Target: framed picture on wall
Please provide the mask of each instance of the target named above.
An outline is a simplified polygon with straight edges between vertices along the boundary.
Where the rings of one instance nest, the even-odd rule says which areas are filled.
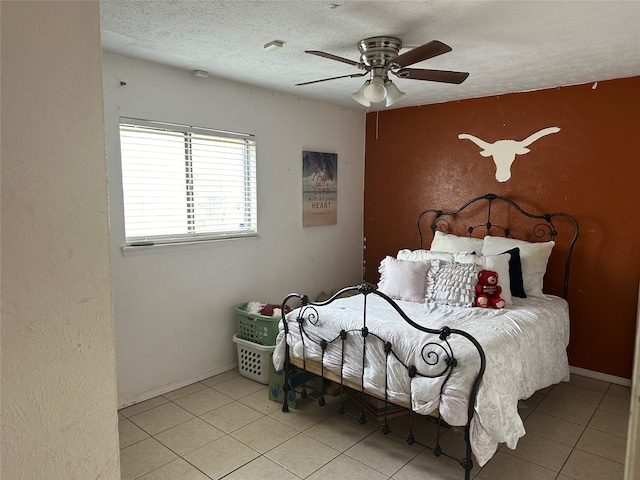
[[[334,153],[303,151],[302,159],[303,167],[302,171],[303,189],[303,226],[305,227],[337,224],[337,161],[338,155]]]

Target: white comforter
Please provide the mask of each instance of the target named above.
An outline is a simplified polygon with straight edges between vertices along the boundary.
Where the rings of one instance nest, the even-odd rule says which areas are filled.
[[[568,305],[564,299],[548,295],[544,297],[514,298],[514,304],[502,310],[454,307],[431,303],[423,304],[400,301],[396,302],[412,320],[421,325],[437,329],[445,325],[468,332],[478,340],[486,354],[486,371],[479,390],[470,431],[472,449],[478,462],[483,465],[492,457],[501,442],[513,449],[525,432],[518,410],[518,400],[525,399],[541,388],[569,379],[569,369],[566,351],[569,339],[569,324]],[[388,400],[410,403],[416,412],[426,415],[438,407],[444,420],[452,426],[466,425],[468,393],[479,367],[479,356],[474,346],[461,336],[453,335],[448,339],[458,362],[442,393],[441,388],[444,378],[408,377],[406,369],[390,354],[388,362]],[[421,374],[436,374],[443,366],[429,367],[421,356],[423,345],[432,341],[440,342],[437,336],[418,331],[406,323],[385,300],[371,293],[367,298],[367,328],[392,344],[394,352],[408,365],[415,365]],[[305,321],[305,331],[315,339],[333,340],[341,330],[360,329],[362,325],[363,295],[338,300],[318,309],[320,313],[317,326]],[[384,397],[385,377],[385,356],[381,342],[369,336],[367,342],[367,358],[364,368],[364,387]],[[362,373],[362,337],[357,331],[348,335],[343,372],[345,378],[359,383]],[[293,347],[293,356],[302,357],[303,346],[296,318],[299,311],[295,310],[287,316],[290,331],[286,342]],[[324,358],[324,367],[339,375],[341,367],[341,349],[339,340],[327,348]],[[284,333],[281,326],[273,356],[275,369],[283,368],[285,347]],[[305,353],[308,359],[321,360],[321,348],[305,339]]]

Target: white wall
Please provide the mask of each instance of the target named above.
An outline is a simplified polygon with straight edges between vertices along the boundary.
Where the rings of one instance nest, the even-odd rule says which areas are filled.
[[[106,132],[110,199],[111,239],[119,406],[129,404],[234,367],[237,361],[236,346],[230,339],[235,331],[234,307],[242,302],[257,300],[277,303],[293,290],[314,296],[321,292],[360,282],[362,277],[363,174],[365,114],[360,110],[329,105],[210,77],[198,79],[189,72],[106,53],[103,57]],[[172,249],[132,256],[123,256],[124,232],[118,129],[119,116],[156,120],[255,134],[257,142],[258,218],[260,238],[217,242],[184,249]],[[303,149],[338,153],[338,225],[302,228],[301,158]]]
[[[1,190],[2,212],[2,337],[1,341],[2,389],[2,469],[0,475],[3,479],[119,479],[114,340],[110,276],[107,188],[100,55],[99,6],[97,2],[2,2],[1,6],[2,68],[2,175]]]

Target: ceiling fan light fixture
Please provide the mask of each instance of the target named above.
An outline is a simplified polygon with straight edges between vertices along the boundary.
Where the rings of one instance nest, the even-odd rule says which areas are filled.
[[[387,93],[386,100],[386,106],[388,107],[398,101],[401,97],[405,95],[405,93],[399,90],[399,88],[389,80],[385,85]]]
[[[368,108],[371,104],[369,100],[365,95],[364,93],[365,89],[369,86],[369,81],[365,81],[358,91],[352,94],[353,99],[360,104]]]
[[[387,94],[387,89],[385,88],[384,79],[381,77],[374,76],[365,87],[363,93],[366,98],[371,102],[377,103],[382,101],[386,98]]]
[[[406,94],[399,90],[389,79],[389,73],[393,74],[400,78],[415,80],[438,82],[452,84],[461,84],[469,76],[468,72],[414,68],[406,68],[415,64],[452,51],[451,47],[437,40],[433,40],[400,53],[403,45],[401,40],[394,37],[378,36],[364,39],[357,44],[360,55],[359,62],[354,60],[318,50],[305,50],[306,53],[347,64],[364,71],[363,73],[342,75],[311,81],[296,84],[296,86],[312,84],[337,79],[358,77],[370,75],[370,79],[365,82],[352,96],[358,103],[366,107],[370,107],[371,103],[384,104],[388,107],[394,104]],[[339,4],[328,4],[333,7]]]

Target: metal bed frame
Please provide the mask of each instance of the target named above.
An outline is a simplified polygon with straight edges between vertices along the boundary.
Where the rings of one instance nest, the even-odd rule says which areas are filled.
[[[456,458],[443,451],[440,445],[440,427],[445,424],[437,411],[437,436],[434,445],[422,445],[438,456],[443,455],[458,461],[464,470],[465,480],[469,480],[473,466],[470,430],[478,390],[484,374],[486,365],[485,353],[479,342],[467,332],[445,326],[439,329],[426,328],[416,323],[404,313],[395,301],[369,284],[344,288],[325,301],[317,302],[309,300],[308,296],[295,293],[289,294],[282,303],[284,334],[290,333],[285,317],[285,306],[296,299],[301,305],[296,316],[303,344],[307,342],[315,343],[322,351],[322,361],[319,365],[306,359],[304,347],[302,359],[291,359],[289,348],[285,349],[283,413],[289,411],[288,398],[291,393],[297,394],[306,399],[308,393],[304,382],[295,392],[290,382],[295,366],[338,383],[340,387],[340,400],[336,412],[341,415],[346,413],[343,402],[345,385],[360,391],[360,412],[357,418],[361,424],[368,423],[364,413],[364,395],[372,395],[363,388],[364,367],[368,343],[380,341],[386,356],[393,355],[405,368],[409,377],[421,376],[433,378],[444,377],[441,393],[458,362],[449,339],[456,336],[463,337],[476,348],[479,359],[479,368],[469,393],[467,422],[464,428],[465,454],[464,458]],[[493,194],[488,194],[471,199],[455,211],[427,209],[420,212],[417,223],[419,247],[424,246],[421,225],[424,217],[430,216],[430,229],[433,236],[436,231],[448,232],[451,226],[448,218],[453,218],[472,205],[486,203],[486,221],[466,227],[465,233],[470,236],[479,229],[489,234],[496,231],[507,237],[513,238],[510,229],[493,223],[491,215],[494,203],[503,203],[525,216],[537,222],[532,229],[533,236],[541,241],[554,240],[558,234],[554,221],[561,218],[568,220],[573,228],[573,235],[568,245],[565,260],[563,299],[567,297],[571,255],[579,232],[578,224],[574,218],[566,213],[534,214],[527,212],[510,199]],[[438,336],[439,341],[430,341],[422,346],[421,357],[429,371],[402,362],[392,344],[367,328],[367,299],[370,294],[381,297],[399,314],[402,319],[417,330]],[[343,330],[334,339],[315,339],[307,330],[321,321],[318,307],[330,304],[337,299],[354,293],[362,295],[364,310],[361,329]],[[342,351],[342,365],[344,361],[345,340],[352,335],[361,336],[363,344],[362,373],[359,384],[345,381],[342,373],[338,376],[324,369],[324,355],[327,348],[333,344]],[[385,383],[384,406],[384,419],[380,429],[385,435],[391,433],[387,416],[388,406],[393,405],[388,399],[387,388]],[[401,405],[409,410],[409,430],[406,436],[407,443],[412,444],[416,442],[412,429],[411,417],[414,413],[410,405]],[[327,405],[322,391],[317,401],[321,407]],[[384,372],[386,381],[389,373]]]

